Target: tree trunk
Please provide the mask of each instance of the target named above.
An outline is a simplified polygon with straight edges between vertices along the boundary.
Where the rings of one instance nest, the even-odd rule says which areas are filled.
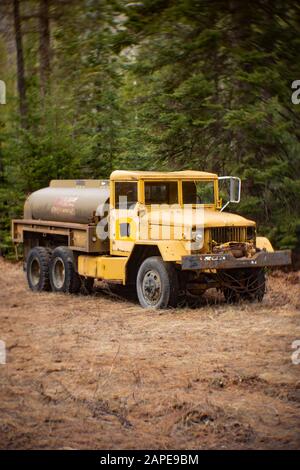
[[[40,0],[39,5],[39,43],[40,65],[40,83],[42,95],[45,96],[49,89],[50,67],[50,33],[49,10],[49,0]]]
[[[17,82],[19,97],[19,106],[21,121],[21,126],[26,127],[27,108],[26,95],[26,85],[25,78],[24,61],[23,46],[21,26],[20,13],[20,0],[13,0],[13,14],[14,18],[15,38],[17,57]]]

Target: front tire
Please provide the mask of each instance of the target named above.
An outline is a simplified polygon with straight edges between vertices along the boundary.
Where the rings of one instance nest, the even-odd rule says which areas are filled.
[[[49,271],[49,263],[51,252],[48,248],[42,247],[36,247],[31,249],[28,255],[26,262],[26,271],[27,281],[29,286],[31,290],[37,292],[50,290]]]
[[[164,309],[168,307],[176,307],[177,303],[179,290],[177,273],[173,264],[164,262],[160,256],[154,256],[148,258],[143,262],[138,271],[136,285],[138,298],[140,303],[143,308]]]
[[[73,294],[79,292],[81,285],[81,280],[79,274],[76,272],[74,256],[72,250],[65,247],[57,247],[53,252],[50,263],[50,269],[49,269],[51,289],[55,292],[61,292]]]
[[[222,273],[223,281],[226,285],[223,289],[224,296],[227,303],[238,303],[239,301],[262,302],[266,289],[265,269],[255,268],[250,269],[230,270]]]

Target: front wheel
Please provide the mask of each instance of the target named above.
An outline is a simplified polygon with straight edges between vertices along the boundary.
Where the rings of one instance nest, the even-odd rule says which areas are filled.
[[[176,270],[173,264],[164,262],[160,256],[153,256],[145,260],[140,267],[138,272],[136,284],[138,298],[141,306],[145,308],[162,309],[169,307],[175,307],[177,304],[179,287],[178,289],[178,279]]]

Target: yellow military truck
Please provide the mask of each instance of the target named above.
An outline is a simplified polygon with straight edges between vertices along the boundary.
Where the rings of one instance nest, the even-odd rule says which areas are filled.
[[[197,171],[160,172],[114,171],[108,180],[53,180],[48,187],[32,193],[25,202],[23,219],[12,220],[12,237],[15,244],[23,244],[28,285],[34,291],[51,290],[55,292],[76,293],[82,288],[91,291],[95,279],[121,284],[135,289],[141,306],[148,308],[161,308],[174,307],[188,295],[199,297],[209,288],[217,288],[222,291],[227,302],[262,300],[265,292],[265,268],[269,266],[283,266],[291,263],[291,251],[274,251],[268,239],[257,236],[255,222],[235,214],[224,211],[227,204],[240,201],[241,183],[239,178],[229,176],[219,177],[215,174]],[[228,186],[228,200],[224,205],[219,194],[219,186]]]

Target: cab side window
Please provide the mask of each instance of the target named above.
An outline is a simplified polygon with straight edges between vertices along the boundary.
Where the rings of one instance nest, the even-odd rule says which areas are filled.
[[[137,194],[138,193],[137,188],[137,182],[115,182],[115,207],[118,208],[127,209],[133,206],[137,203],[138,199]]]

